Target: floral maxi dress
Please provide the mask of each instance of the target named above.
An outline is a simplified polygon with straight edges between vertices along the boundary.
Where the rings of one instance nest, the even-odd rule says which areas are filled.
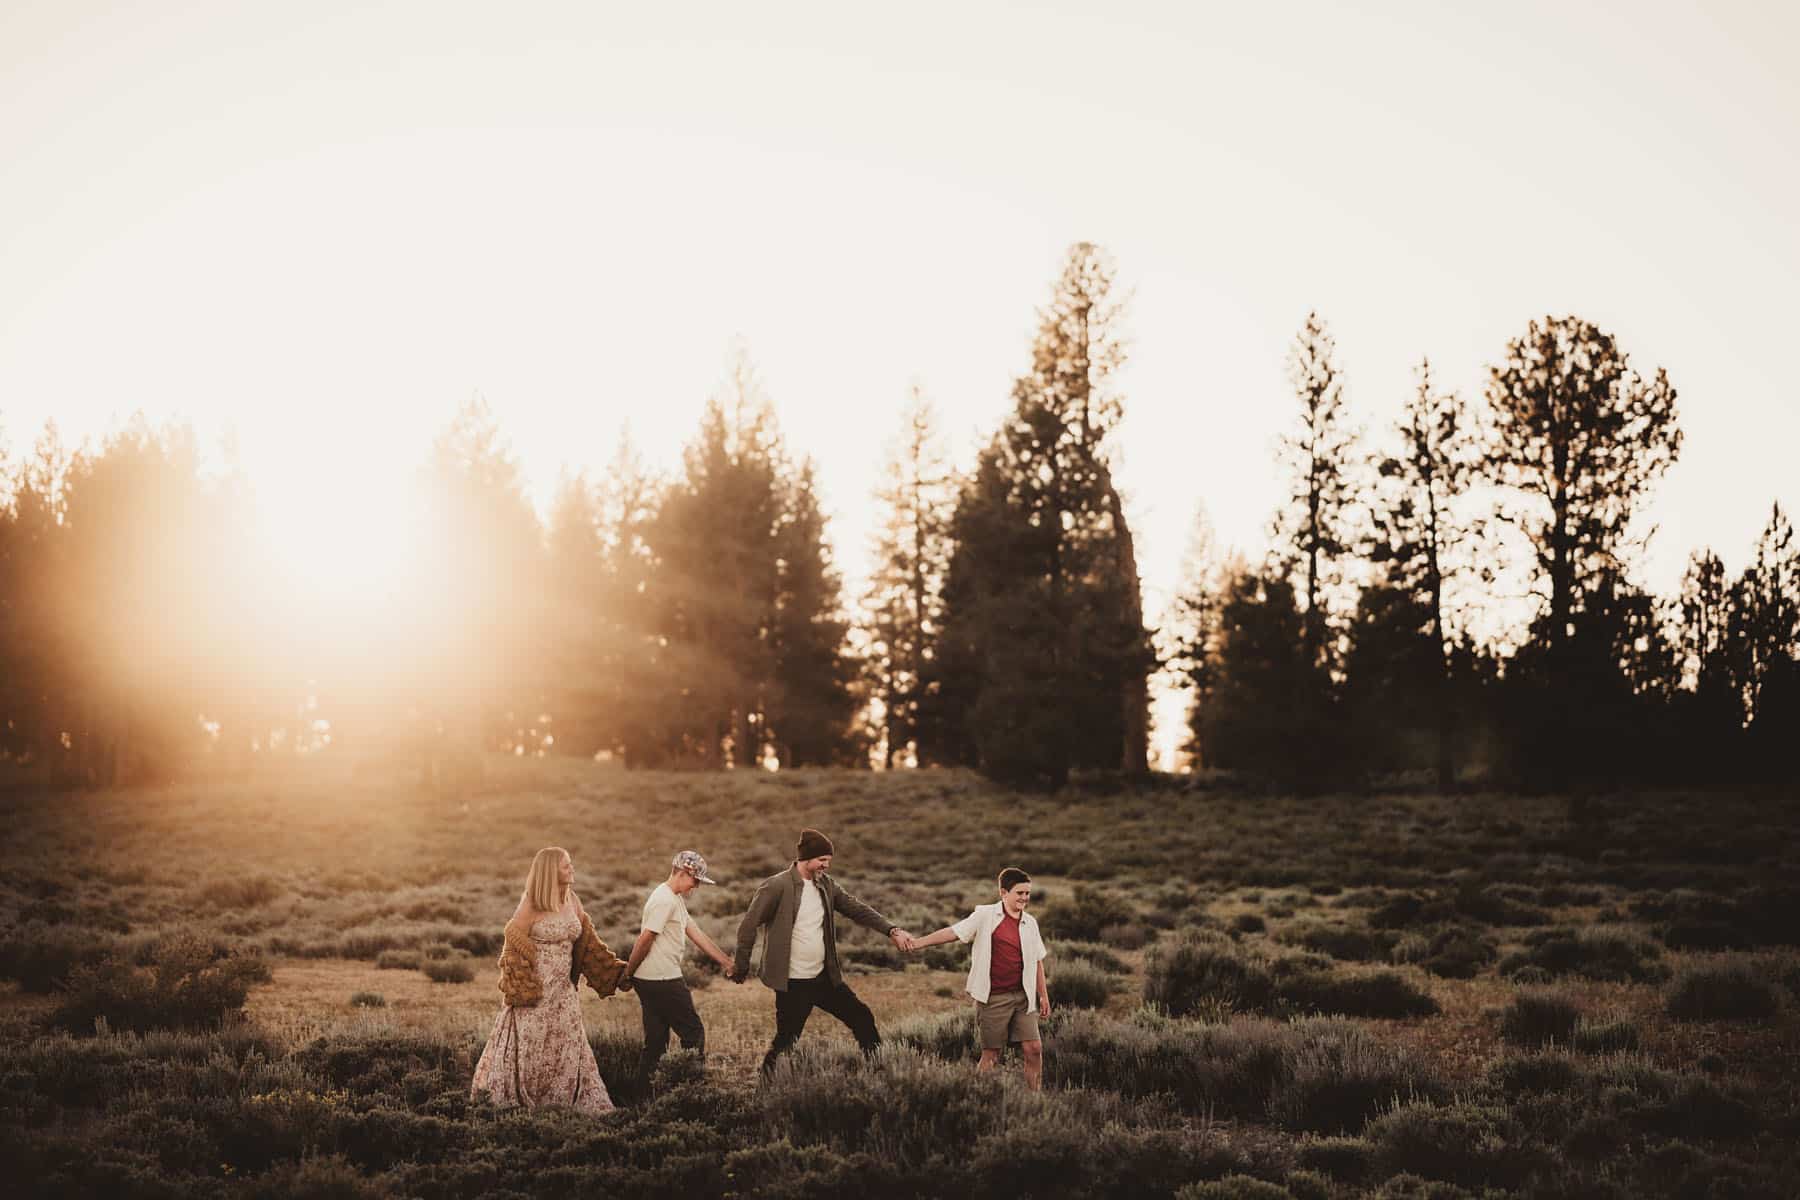
[[[535,1006],[517,1007],[504,1003],[474,1073],[471,1096],[487,1093],[498,1106],[567,1105],[592,1116],[611,1112],[614,1107],[598,1071],[596,1059],[584,1031],[577,986],[569,978],[571,954],[581,929],[579,916],[558,913],[541,918],[530,929],[543,995]]]

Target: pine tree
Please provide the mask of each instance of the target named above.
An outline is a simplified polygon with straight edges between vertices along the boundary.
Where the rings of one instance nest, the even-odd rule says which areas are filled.
[[[782,517],[780,441],[774,415],[746,353],[735,353],[724,391],[707,403],[698,433],[683,452],[683,471],[663,496],[649,539],[657,558],[651,611],[657,616],[657,635],[666,642],[662,663],[681,696],[679,723],[664,753],[705,765],[755,766],[762,761],[767,735],[767,689],[775,667],[770,632],[778,589],[776,538]]]
[[[1608,779],[1633,761],[1642,708],[1618,640],[1627,627],[1643,624],[1626,574],[1634,549],[1630,524],[1656,481],[1678,457],[1681,444],[1674,389],[1662,371],[1647,381],[1635,371],[1614,338],[1582,319],[1567,317],[1532,321],[1523,337],[1510,341],[1503,363],[1490,369],[1487,396],[1490,419],[1484,432],[1481,476],[1500,490],[1500,518],[1521,532],[1533,552],[1536,593],[1543,605],[1529,641],[1514,657],[1507,673],[1512,716],[1506,724],[1520,768],[1555,786],[1568,785],[1578,773]]]
[[[1211,755],[1202,738],[1202,715],[1212,701],[1218,673],[1222,609],[1228,584],[1245,570],[1242,562],[1223,558],[1211,520],[1202,504],[1195,512],[1182,562],[1179,580],[1159,630],[1159,655],[1169,676],[1187,693],[1186,736],[1179,752],[1187,768],[1212,766]]]
[[[1203,759],[1214,767],[1249,771],[1297,788],[1318,787],[1335,772],[1339,762],[1337,748],[1319,743],[1317,732],[1329,724],[1316,710],[1329,701],[1317,688],[1317,668],[1310,660],[1303,633],[1305,620],[1288,577],[1243,569],[1226,580],[1219,609],[1216,659],[1209,681],[1210,699],[1195,715]]]
[[[1697,776],[1702,773],[1717,776],[1732,761],[1745,721],[1741,691],[1734,682],[1732,591],[1724,563],[1712,550],[1694,552],[1682,580],[1678,606],[1677,646],[1681,660],[1680,671],[1690,690],[1675,699],[1679,712],[1677,723],[1690,767]]]
[[[1456,774],[1454,750],[1458,709],[1454,676],[1455,636],[1450,627],[1448,585],[1461,566],[1470,531],[1459,518],[1456,504],[1467,488],[1472,467],[1472,419],[1458,395],[1433,391],[1429,360],[1422,360],[1417,372],[1417,386],[1400,416],[1398,451],[1377,460],[1369,558],[1381,574],[1358,610],[1351,654],[1361,671],[1347,671],[1356,697],[1351,706],[1365,728],[1359,742],[1395,727],[1405,707],[1409,722],[1423,718],[1434,734],[1439,788],[1450,789]]]
[[[1112,377],[1125,358],[1110,263],[1099,249],[1084,242],[1073,247],[1039,325],[1030,371],[1015,382],[1013,407],[961,495],[953,523],[956,543],[946,588],[944,709],[962,705],[982,767],[1000,777],[1057,785],[1073,766],[1109,766],[1142,771],[1147,759],[1147,676],[1154,659],[1142,618],[1141,590],[1124,505],[1107,460],[1106,439],[1123,411]]]
[[[1334,612],[1334,600],[1343,582],[1342,562],[1354,550],[1353,454],[1357,436],[1345,414],[1342,376],[1335,362],[1335,343],[1317,312],[1309,313],[1291,348],[1288,359],[1289,378],[1299,405],[1296,427],[1282,438],[1281,455],[1292,479],[1290,493],[1275,522],[1272,535],[1278,561],[1291,580],[1303,617],[1302,641],[1310,660],[1329,676],[1338,666],[1335,635],[1341,622]]]
[[[944,581],[950,556],[949,528],[955,497],[955,482],[939,437],[935,410],[919,386],[913,387],[903,414],[899,436],[889,455],[877,498],[885,511],[872,548],[874,566],[864,602],[870,650],[866,660],[872,697],[880,709],[880,749],[885,767],[918,762],[920,709],[942,626]]]
[[[725,392],[708,403],[699,432],[684,452],[684,473],[667,488],[644,537],[655,558],[644,591],[659,671],[665,678],[672,720],[651,756],[714,765],[755,766],[770,756],[794,765],[847,761],[854,756],[849,725],[855,709],[838,577],[831,561],[810,465],[789,464],[774,416],[746,354],[735,355]]]
[[[1682,438],[1677,423],[1675,390],[1661,369],[1649,381],[1638,375],[1613,337],[1578,317],[1533,320],[1524,336],[1509,343],[1504,363],[1491,368],[1487,396],[1492,415],[1484,446],[1483,474],[1516,501],[1505,515],[1531,542],[1547,612],[1541,628],[1552,663],[1570,636],[1573,617],[1603,582],[1622,575],[1629,550],[1628,527],[1654,483],[1678,459]]]
[[[548,669],[544,631],[548,627],[543,530],[526,492],[522,473],[485,399],[478,396],[464,403],[449,426],[435,439],[425,471],[429,523],[424,558],[430,611],[419,615],[412,680],[414,702],[424,721],[418,730],[428,782],[459,784],[479,772],[479,750],[515,748],[544,706]]]
[[[868,746],[857,744],[850,727],[858,703],[852,687],[856,667],[845,652],[849,623],[842,609],[840,577],[832,563],[826,532],[826,520],[817,499],[812,462],[802,462],[783,483],[784,511],[776,546],[780,576],[771,630],[774,654],[772,686],[769,690],[768,723],[772,742],[782,766],[848,765],[868,761]]]
[[[546,534],[548,580],[547,710],[552,719],[549,733],[557,753],[590,756],[602,747],[609,686],[604,617],[600,606],[605,597],[607,568],[597,493],[583,473],[564,473],[553,500]]]
[[[667,668],[668,648],[656,610],[658,559],[652,544],[663,487],[647,471],[627,429],[622,429],[614,453],[594,493],[603,567],[600,592],[595,598],[604,689],[599,748],[633,766],[666,763],[680,743],[683,701],[680,680]]]
[[[1777,502],[1755,545],[1750,563],[1732,588],[1728,637],[1731,656],[1747,724],[1754,726],[1764,715],[1766,693],[1773,680],[1783,680],[1800,650],[1800,541],[1796,540],[1793,524]]]

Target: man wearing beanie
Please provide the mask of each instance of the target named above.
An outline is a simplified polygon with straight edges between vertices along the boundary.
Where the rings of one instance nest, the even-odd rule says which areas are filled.
[[[761,973],[762,981],[776,993],[776,1033],[762,1066],[765,1073],[772,1069],[778,1057],[797,1041],[815,1006],[846,1023],[866,1054],[881,1044],[872,1013],[843,980],[836,947],[834,915],[838,913],[890,937],[902,951],[913,947],[912,936],[837,885],[827,872],[834,850],[824,833],[809,828],[801,832],[794,861],[788,869],[764,881],[756,892],[738,930],[735,960],[729,976],[736,982],[744,982],[759,929],[767,929]]]

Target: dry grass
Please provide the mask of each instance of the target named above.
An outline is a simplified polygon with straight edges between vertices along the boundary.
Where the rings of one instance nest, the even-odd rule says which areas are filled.
[[[1282,936],[1312,926],[1362,933],[1382,901],[1405,893],[1442,906],[1494,885],[1562,928],[1613,930],[1653,940],[1657,924],[1629,918],[1633,896],[1680,887],[1723,897],[1778,882],[1800,839],[1744,797],[1620,799],[1605,855],[1568,824],[1563,801],[1543,797],[1339,796],[1303,800],[1172,785],[1123,788],[1104,781],[1053,796],[1002,794],[967,772],[634,774],[578,762],[493,760],[480,787],[450,799],[419,791],[409,777],[315,763],[253,777],[56,798],[1,792],[0,938],[52,935],[132,951],[164,933],[187,930],[265,951],[274,978],[250,992],[248,1020],[285,1052],[328,1038],[404,1034],[468,1049],[485,1040],[499,1006],[491,942],[514,906],[531,853],[547,843],[566,846],[577,863],[577,887],[607,942],[623,952],[644,898],[678,848],[700,848],[724,885],[690,898],[695,920],[727,947],[756,882],[785,865],[799,827],[815,824],[836,840],[835,878],[913,932],[925,933],[992,899],[994,871],[1012,863],[1030,869],[1047,926],[1082,884],[1135,914],[1099,937],[1125,968],[1124,990],[1108,998],[1100,1018],[1129,1019],[1142,998],[1147,958],[1159,943],[1202,929],[1241,953],[1291,953]],[[1555,983],[1591,1021],[1626,1019],[1639,1031],[1642,1061],[1675,1072],[1707,1059],[1721,1078],[1754,1090],[1776,1110],[1800,1104],[1800,1007],[1792,996],[1769,1022],[1681,1022],[1667,1016],[1663,981],[1600,982],[1569,974]],[[1521,989],[1489,962],[1468,979],[1439,979],[1412,965],[1327,963],[1343,976],[1395,969],[1437,1001],[1436,1016],[1365,1022],[1378,1041],[1410,1056],[1454,1090],[1477,1089],[1505,1053],[1498,1016]],[[882,1027],[965,1011],[966,950],[953,946],[904,966],[876,935],[842,924],[843,945],[867,960],[848,971]],[[773,998],[758,981],[738,986],[717,979],[696,992],[716,1082],[747,1095],[773,1028]],[[0,1052],[32,1043],[57,999],[0,982]],[[1233,1119],[1230,1143],[1259,1162],[1292,1162],[1293,1133],[1253,1120]],[[433,983],[418,969],[379,969],[383,950],[422,955],[443,946],[475,973],[470,983]],[[583,993],[588,1030],[636,1038],[640,1011],[633,996],[602,999]],[[1772,979],[1800,980],[1800,958],[1791,947],[1738,956]],[[1504,955],[1522,948],[1535,927],[1480,924]],[[849,1032],[819,1013],[806,1040],[849,1048]],[[1697,864],[1683,859],[1693,846],[1733,836],[1741,849]],[[1665,950],[1659,961],[1674,973],[1717,956]],[[352,1006],[357,992],[380,993],[384,1008]],[[1430,936],[1431,922],[1399,934]]]

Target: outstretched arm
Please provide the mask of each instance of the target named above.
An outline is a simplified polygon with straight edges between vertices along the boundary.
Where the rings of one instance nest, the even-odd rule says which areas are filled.
[[[833,887],[834,907],[857,923],[890,937],[898,948],[905,950],[914,949],[915,939],[872,907],[861,901],[840,887]]]
[[[699,926],[690,920],[687,930],[687,935],[695,944],[724,970],[729,971],[733,968],[733,962]]]
[[[920,949],[959,940],[957,932],[953,926],[946,926],[930,934],[913,939],[913,949]]]

